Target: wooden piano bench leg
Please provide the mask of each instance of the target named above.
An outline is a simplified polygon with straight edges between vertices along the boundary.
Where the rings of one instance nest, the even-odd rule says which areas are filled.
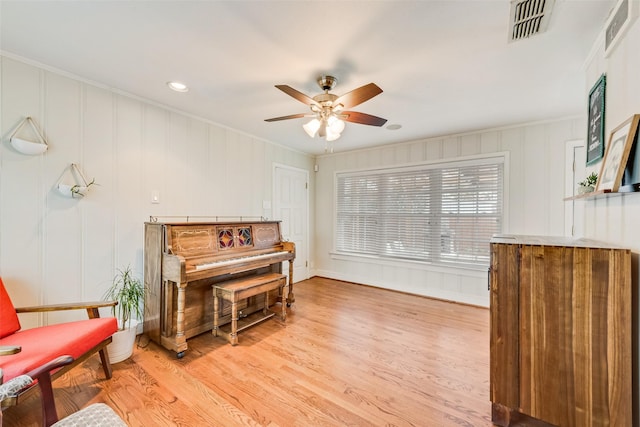
[[[229,336],[229,342],[234,346],[238,344],[237,330],[238,324],[238,320],[237,303],[234,298],[234,301],[232,302],[231,313],[232,316],[231,321],[231,330]]]
[[[219,298],[216,290],[214,286],[213,292],[213,296],[214,314],[212,334],[217,337],[218,336],[219,314]]]
[[[264,298],[263,315],[265,315],[266,316],[268,312],[268,303],[269,299],[268,295],[268,291],[264,293]]]

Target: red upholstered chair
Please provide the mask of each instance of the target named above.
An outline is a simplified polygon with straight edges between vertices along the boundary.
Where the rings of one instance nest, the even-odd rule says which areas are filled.
[[[111,307],[118,303],[114,301],[104,302],[78,303],[17,308],[12,303],[0,277],[0,347],[21,347],[21,352],[0,357],[0,371],[4,377],[0,381],[6,381],[31,371],[62,355],[69,355],[74,359],[72,363],[60,368],[52,374],[52,380],[58,377],[97,352],[99,353],[106,378],[111,378],[112,370],[106,349],[117,329],[117,322],[115,317],[100,318],[98,308],[103,307]],[[48,312],[73,309],[83,309],[87,311],[89,319],[45,326],[21,330],[18,313]],[[35,388],[31,387],[20,393],[20,397]]]

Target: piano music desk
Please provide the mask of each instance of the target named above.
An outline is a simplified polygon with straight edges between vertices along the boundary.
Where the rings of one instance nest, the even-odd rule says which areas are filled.
[[[238,341],[237,333],[247,328],[274,316],[275,312],[269,312],[268,307],[268,292],[277,289],[282,297],[281,312],[281,318],[284,322],[286,318],[286,305],[284,295],[284,287],[287,286],[286,276],[278,273],[269,273],[241,279],[224,282],[213,285],[214,323],[212,331],[214,336],[224,336],[233,345],[237,345]],[[237,302],[259,294],[264,294],[264,303],[262,316],[257,319],[238,327],[238,317]],[[220,299],[221,298],[231,303],[231,321],[230,332],[226,332],[219,327]]]

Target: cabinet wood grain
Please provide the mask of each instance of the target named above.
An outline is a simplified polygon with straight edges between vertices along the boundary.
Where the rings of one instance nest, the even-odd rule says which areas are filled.
[[[631,260],[630,250],[611,246],[596,241],[524,236],[500,236],[492,239],[490,280],[491,288],[491,394],[493,423],[503,426],[516,425],[533,419],[554,426],[629,426],[631,422]]]

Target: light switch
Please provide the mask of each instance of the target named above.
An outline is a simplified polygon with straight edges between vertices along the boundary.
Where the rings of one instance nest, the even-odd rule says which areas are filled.
[[[152,190],[151,195],[151,203],[154,204],[158,204],[160,203],[159,190]]]

